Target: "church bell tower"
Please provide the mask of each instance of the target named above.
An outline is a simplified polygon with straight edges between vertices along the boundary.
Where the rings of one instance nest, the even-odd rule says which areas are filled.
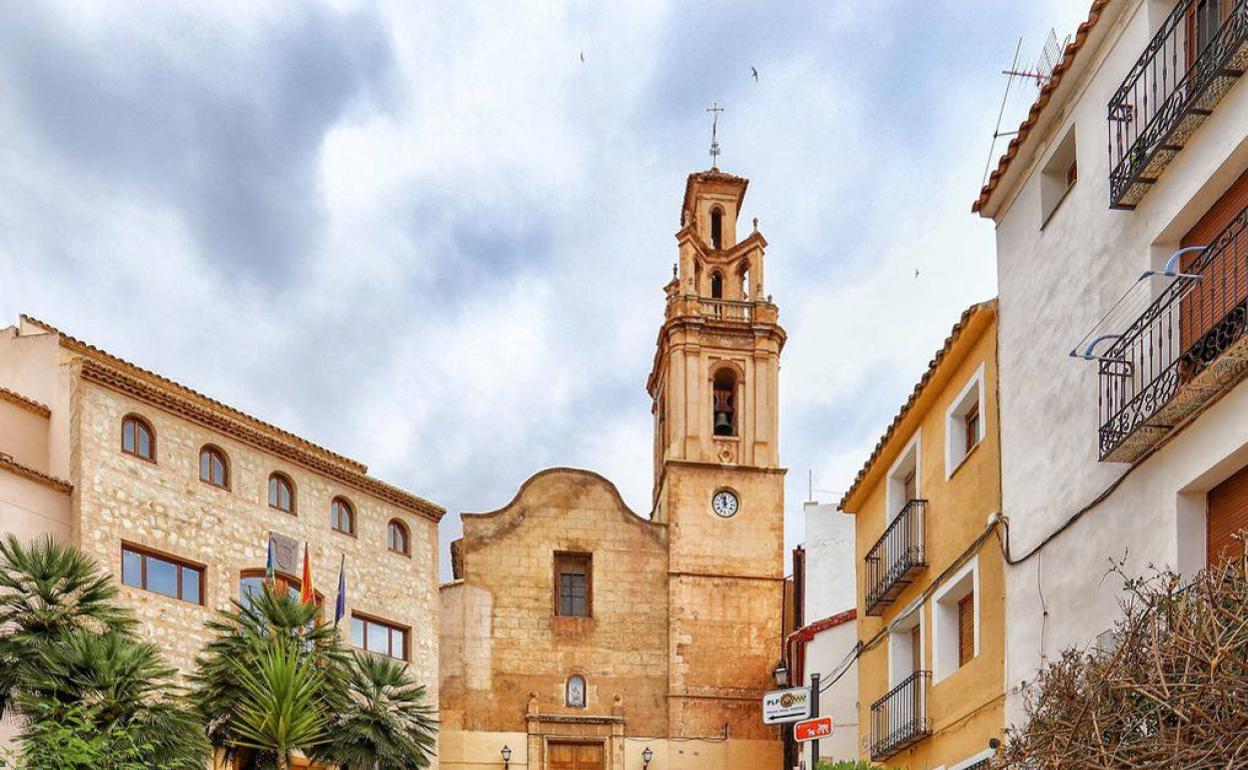
[[[707,736],[722,732],[725,712],[733,715],[728,728],[734,736],[774,741],[774,729],[763,726],[758,708],[762,693],[772,687],[772,672],[780,653],[783,582],[783,470],[778,455],[778,369],[786,334],[778,322],[778,310],[765,289],[765,241],[755,222],[744,238],[738,238],[738,219],[749,180],[713,169],[688,176],[677,237],[679,256],[672,280],[666,285],[666,310],[647,387],[654,415],[653,519],[668,524],[670,633],[669,718],[672,736]]]

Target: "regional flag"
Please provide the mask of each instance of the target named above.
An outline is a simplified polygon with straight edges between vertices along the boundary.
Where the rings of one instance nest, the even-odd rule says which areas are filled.
[[[335,610],[334,626],[337,627],[345,614],[346,598],[347,589],[345,571],[345,554],[343,554],[340,568],[340,576],[338,586],[338,591]]]
[[[310,545],[305,542],[305,548],[302,575],[301,583],[300,600],[302,604],[315,604],[315,595],[313,584],[310,561]]]
[[[265,574],[265,580],[271,587],[275,579],[275,548],[273,536],[270,534],[267,547],[267,556]]]

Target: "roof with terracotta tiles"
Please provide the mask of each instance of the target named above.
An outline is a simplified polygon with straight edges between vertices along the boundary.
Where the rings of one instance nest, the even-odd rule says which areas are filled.
[[[240,423],[248,429],[245,433],[250,437],[263,436],[266,449],[275,450],[292,445],[304,462],[318,471],[343,478],[388,501],[413,510],[437,521],[445,514],[445,509],[423,498],[367,475],[367,465],[339,454],[209,397],[175,381],[139,366],[70,335],[52,325],[23,313],[21,320],[58,337],[62,347],[85,356],[92,362],[84,367],[84,375],[143,397],[143,385],[172,392],[187,402],[195,403],[198,407],[223,414],[235,424]],[[129,375],[130,381],[122,382],[118,376]]]
[[[43,417],[50,417],[51,411],[49,407],[43,404],[4,387],[0,387],[0,400],[7,401]]]
[[[73,488],[71,483],[62,479],[52,476],[20,463],[9,454],[0,452],[0,469],[31,480],[65,494],[71,493]]]
[[[1062,58],[1054,68],[1048,81],[1043,87],[1030,108],[1026,119],[1021,123],[1017,132],[1010,141],[996,168],[982,188],[978,197],[972,204],[972,212],[981,214],[997,188],[999,180],[1003,177],[1022,146],[1027,140],[1033,128],[1059,86],[1065,73],[1070,69],[1078,53],[1083,47],[1090,33],[1100,19],[1104,10],[1113,0],[1094,0],[1087,19],[1078,28],[1074,37],[1066,47]]]
[[[838,508],[846,510],[850,500],[858,491],[861,485],[900,427],[947,356],[957,343],[974,318],[981,313],[996,313],[997,300],[995,299],[973,305],[963,312],[959,320],[953,327],[942,348],[938,350],[929,364],[928,368],[914,388],[906,402],[891,422],[883,435],[876,444],[870,456],[858,473],[854,481],[838,503]]]

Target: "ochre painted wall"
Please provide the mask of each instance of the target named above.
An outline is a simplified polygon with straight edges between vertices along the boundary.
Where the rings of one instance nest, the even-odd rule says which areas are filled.
[[[859,639],[869,640],[911,606],[985,530],[990,516],[1000,510],[1000,492],[995,321],[977,326],[977,335],[959,337],[924,390],[919,409],[912,410],[876,461],[887,471],[919,431],[919,498],[928,500],[925,525],[926,567],[879,618],[865,615],[865,556],[885,530],[886,476],[879,476],[871,486],[855,494],[862,502],[856,507]],[[934,677],[928,701],[932,735],[880,764],[887,767],[919,769],[954,765],[987,749],[990,737],[999,737],[1004,726],[1004,563],[995,534],[978,549],[978,652],[974,658],[936,683]],[[981,414],[987,418],[983,439],[946,479],[946,415],[948,408],[983,364],[985,402],[980,402]],[[890,690],[888,637],[858,660],[860,753],[866,759],[871,727],[871,705]],[[922,669],[933,671],[933,598],[922,604]]]

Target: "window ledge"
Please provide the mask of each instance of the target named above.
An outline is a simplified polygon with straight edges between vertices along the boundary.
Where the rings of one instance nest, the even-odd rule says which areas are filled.
[[[1067,187],[1053,207],[1042,219],[1039,231],[1043,232],[1051,221],[1061,208],[1066,199],[1069,197],[1075,186],[1075,183]]]
[[[952,469],[947,478],[952,479],[984,443],[985,439],[981,438],[976,444],[969,449]]]

